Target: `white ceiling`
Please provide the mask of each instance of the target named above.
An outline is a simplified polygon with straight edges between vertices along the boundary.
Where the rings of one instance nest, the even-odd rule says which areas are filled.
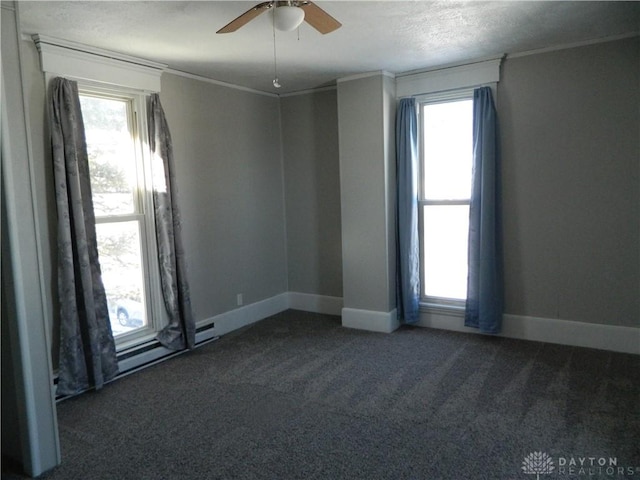
[[[282,88],[277,91],[272,84],[274,73],[273,34],[269,13],[264,13],[234,33],[216,35],[217,30],[261,0],[248,1],[20,1],[19,10],[23,33],[48,35],[168,64],[170,68],[266,92],[287,93],[334,84],[336,79],[355,74],[382,70],[399,73],[494,56],[640,32],[640,2],[524,1],[315,1],[344,25],[333,33],[322,35],[305,23],[295,32],[277,32],[276,41],[279,77]]]

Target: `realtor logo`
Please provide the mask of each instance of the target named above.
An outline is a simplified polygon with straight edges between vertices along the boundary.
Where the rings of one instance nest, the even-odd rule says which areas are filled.
[[[544,452],[532,452],[524,458],[522,469],[525,474],[536,474],[536,480],[540,480],[540,475],[551,474],[555,468],[552,458]]]

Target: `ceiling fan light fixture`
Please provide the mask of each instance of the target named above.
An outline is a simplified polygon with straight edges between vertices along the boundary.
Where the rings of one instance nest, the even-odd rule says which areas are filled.
[[[305,13],[302,8],[294,6],[280,6],[274,9],[274,20],[275,28],[281,31],[292,31],[299,27],[302,22],[304,21]]]

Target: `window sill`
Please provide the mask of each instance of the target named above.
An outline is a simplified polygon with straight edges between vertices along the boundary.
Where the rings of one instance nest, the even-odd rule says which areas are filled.
[[[117,355],[125,354],[137,349],[146,347],[149,343],[160,343],[156,341],[157,332],[148,327],[144,327],[136,331],[126,333],[120,336],[115,337]]]
[[[420,304],[420,311],[428,313],[436,313],[464,317],[465,311],[465,307],[464,302],[456,303],[455,304],[451,303],[443,304],[445,303],[438,303],[426,301],[422,301]]]
[[[118,360],[126,359],[154,348],[160,345],[160,343],[156,338],[156,334],[143,337],[142,338],[138,338],[133,341],[117,346],[117,354]]]

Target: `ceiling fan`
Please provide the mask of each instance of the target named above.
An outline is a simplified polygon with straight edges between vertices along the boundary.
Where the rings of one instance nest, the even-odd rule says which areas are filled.
[[[303,0],[292,0],[288,1],[268,1],[260,3],[233,20],[215,33],[220,34],[234,32],[267,10],[274,8],[274,22],[275,28],[285,31],[290,31],[295,29],[304,21],[323,34],[329,33],[341,27],[341,23],[311,1]]]

